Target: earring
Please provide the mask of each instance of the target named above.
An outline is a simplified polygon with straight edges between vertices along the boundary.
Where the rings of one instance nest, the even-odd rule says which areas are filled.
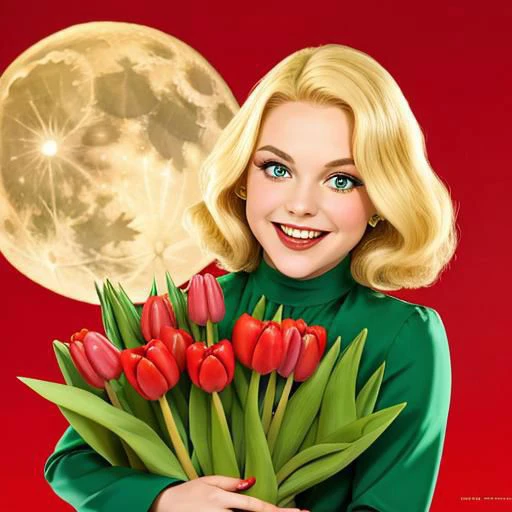
[[[374,214],[370,219],[368,223],[371,227],[375,227],[380,220],[386,220],[377,214]]]
[[[241,186],[238,191],[235,191],[235,194],[240,198],[243,200],[246,200],[247,196],[246,192],[246,188],[245,186]]]

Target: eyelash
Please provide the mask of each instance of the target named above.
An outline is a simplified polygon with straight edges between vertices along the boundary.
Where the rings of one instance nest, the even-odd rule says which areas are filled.
[[[353,186],[348,189],[339,189],[333,188],[332,191],[339,193],[348,193],[360,186],[363,186],[363,183],[351,176],[347,174],[341,173],[336,173],[329,177],[328,180],[340,176],[352,182]],[[281,167],[285,169],[289,172],[286,166],[276,161],[270,160],[266,160],[261,164],[256,166],[263,171],[266,177],[272,180],[280,180],[284,177],[279,177],[271,176],[265,172],[270,166],[277,166]]]

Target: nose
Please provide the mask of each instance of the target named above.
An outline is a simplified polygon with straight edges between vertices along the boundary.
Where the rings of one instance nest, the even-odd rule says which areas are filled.
[[[310,183],[305,182],[290,189],[290,196],[287,198],[286,207],[289,213],[298,216],[305,216],[307,215],[312,216],[316,215],[318,207],[317,202],[316,191]]]

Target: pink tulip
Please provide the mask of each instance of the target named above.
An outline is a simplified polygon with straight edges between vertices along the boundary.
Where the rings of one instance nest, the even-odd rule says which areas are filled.
[[[204,276],[199,274],[194,275],[191,279],[188,289],[188,315],[191,321],[200,326],[205,326],[208,320],[214,323],[220,322],[225,317],[225,308],[224,297],[222,289],[218,282],[213,275],[206,273]]]

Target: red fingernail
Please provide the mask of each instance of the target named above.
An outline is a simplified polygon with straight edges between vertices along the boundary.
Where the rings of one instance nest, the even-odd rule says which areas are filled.
[[[256,481],[256,477],[250,477],[250,478],[243,480],[242,479],[238,485],[237,484],[236,490],[241,491],[242,491],[246,490],[252,486],[253,486]]]

